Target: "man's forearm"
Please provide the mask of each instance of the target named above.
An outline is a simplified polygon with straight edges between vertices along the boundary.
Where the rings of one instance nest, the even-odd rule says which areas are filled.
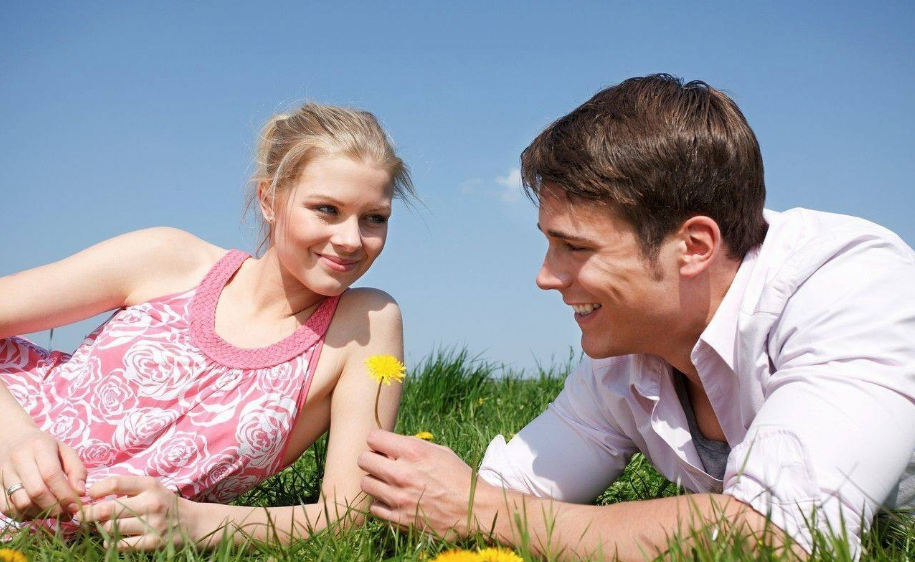
[[[499,541],[519,547],[525,542],[532,551],[542,555],[553,555],[565,560],[616,557],[623,561],[643,561],[665,551],[670,540],[676,536],[689,541],[691,529],[723,524],[728,527],[719,532],[738,532],[748,538],[759,536],[765,527],[765,518],[746,505],[732,497],[718,494],[697,494],[650,500],[626,502],[607,506],[576,505],[531,496],[480,483],[477,489],[474,504],[474,518],[479,531],[493,534]]]

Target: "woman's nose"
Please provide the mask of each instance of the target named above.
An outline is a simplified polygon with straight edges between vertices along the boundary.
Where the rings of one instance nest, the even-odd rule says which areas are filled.
[[[358,220],[354,218],[353,219],[342,221],[335,226],[334,233],[331,239],[332,244],[344,249],[349,252],[353,252],[359,249],[362,245],[362,238]]]

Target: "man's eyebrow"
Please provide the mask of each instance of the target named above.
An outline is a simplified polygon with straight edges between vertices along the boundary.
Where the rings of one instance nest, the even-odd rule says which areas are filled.
[[[543,231],[538,221],[537,226],[538,230],[550,237],[572,242],[587,243],[594,243],[590,239],[566,233],[554,229],[550,229],[546,231]]]

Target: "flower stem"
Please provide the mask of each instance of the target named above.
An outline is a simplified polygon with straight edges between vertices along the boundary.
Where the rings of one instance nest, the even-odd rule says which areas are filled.
[[[379,382],[378,389],[376,394],[375,403],[375,419],[378,430],[382,428],[382,425],[380,421],[378,410],[380,395],[383,383]]]

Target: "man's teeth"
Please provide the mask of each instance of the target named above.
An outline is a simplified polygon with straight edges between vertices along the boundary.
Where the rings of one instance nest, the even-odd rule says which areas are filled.
[[[595,310],[600,308],[602,306],[599,304],[574,304],[576,305],[571,305],[575,312],[583,315],[587,315]]]

